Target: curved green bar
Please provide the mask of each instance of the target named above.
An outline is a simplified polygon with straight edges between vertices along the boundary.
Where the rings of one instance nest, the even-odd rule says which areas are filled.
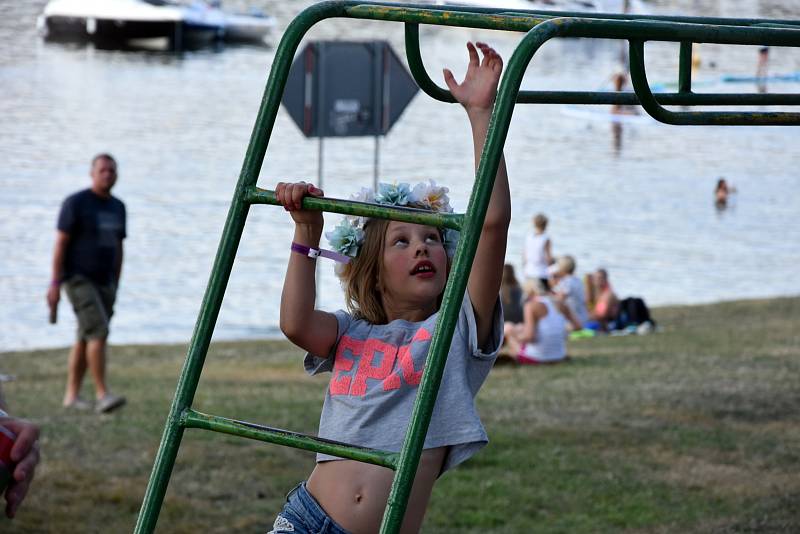
[[[654,96],[661,105],[694,106],[698,105],[711,106],[757,106],[800,105],[800,93],[770,93],[766,94],[758,93],[751,94],[731,93],[708,93],[700,94],[685,92],[685,88],[690,86],[691,79],[689,75],[688,80],[682,79],[681,92],[673,93],[660,93]],[[519,91],[516,102],[527,104],[579,104],[602,105],[640,105],[636,92],[582,91],[528,91]],[[437,85],[430,77],[425,69],[420,49],[419,28],[418,23],[405,23],[405,44],[407,61],[412,76],[422,91],[435,100],[447,103],[455,103],[454,99],[448,90]],[[684,42],[681,42],[681,54],[684,54]]]
[[[631,80],[642,106],[652,117],[661,122],[674,125],[778,125],[800,125],[800,113],[790,112],[708,112],[704,111],[686,112],[672,112],[660,105],[651,91],[646,78],[644,56],[644,42],[640,40],[631,40],[630,45],[630,64]]]
[[[686,51],[691,49],[692,40],[679,40],[674,35],[667,41],[681,41],[681,69],[680,92],[654,95],[657,101],[664,105],[691,106],[773,106],[800,105],[800,93],[774,94],[713,93],[699,94],[690,93],[691,77],[684,67]],[[600,91],[519,91],[517,102],[523,104],[591,104],[636,105],[640,104],[637,93]],[[432,80],[425,69],[419,42],[419,24],[407,22],[405,26],[406,56],[410,72],[419,87],[429,96],[441,102],[452,103],[456,101],[448,90],[441,87]],[[628,39],[638,24],[646,21],[615,17],[600,22],[614,21],[614,25],[603,24],[610,31],[607,38]],[[595,35],[598,21],[572,16],[576,23],[560,33],[560,37],[590,37]],[[677,27],[685,35],[689,32],[704,42],[712,42],[723,33],[710,34],[707,29],[694,22],[689,23],[681,21]],[[442,20],[428,10],[423,10],[427,24],[443,24]],[[752,26],[760,28],[800,29],[800,26],[771,24],[766,26],[760,24]],[[532,26],[517,17],[508,20],[515,26],[524,28]],[[406,9],[394,13],[395,18],[401,19],[401,13],[407,17],[411,10]],[[531,18],[529,22],[540,23],[550,19]],[[743,34],[740,30],[736,38],[741,39]],[[358,12],[360,6],[347,12]],[[674,19],[663,22],[675,24]],[[796,35],[793,42],[798,42]],[[658,28],[663,32],[665,27]],[[716,122],[708,124],[722,124]]]
[[[454,103],[457,101],[448,90],[442,88],[432,81],[425,68],[420,49],[419,32],[419,25],[416,23],[405,23],[405,42],[406,56],[410,72],[415,81],[423,92],[436,100],[447,103]]]

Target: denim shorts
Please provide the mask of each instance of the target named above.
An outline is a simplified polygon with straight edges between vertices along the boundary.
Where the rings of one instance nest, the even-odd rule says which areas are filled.
[[[281,534],[285,533],[306,534],[350,534],[331,519],[306,488],[306,483],[302,482],[287,495],[283,510],[279,513],[274,523],[273,528],[268,534]]]

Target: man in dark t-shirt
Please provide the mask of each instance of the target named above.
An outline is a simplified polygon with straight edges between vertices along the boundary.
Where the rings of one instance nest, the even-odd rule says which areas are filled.
[[[55,322],[56,312],[62,285],[70,301],[78,320],[77,338],[69,357],[67,384],[63,405],[71,409],[90,409],[90,404],[79,397],[84,376],[88,367],[95,384],[96,399],[95,408],[97,412],[110,412],[122,406],[126,398],[109,392],[105,382],[106,345],[116,292],[120,277],[123,254],[123,240],[126,236],[126,215],[124,203],[109,193],[117,180],[116,162],[110,154],[101,154],[92,159],[90,174],[92,181],[91,187],[71,195],[63,202],[58,219],[52,278],[47,296],[51,312],[51,322]]]

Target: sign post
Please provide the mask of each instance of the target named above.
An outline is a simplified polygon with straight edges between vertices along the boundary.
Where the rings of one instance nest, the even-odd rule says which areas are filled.
[[[318,186],[322,187],[324,138],[370,136],[375,138],[373,178],[376,187],[379,173],[380,136],[386,135],[419,89],[387,41],[352,42],[348,41],[316,41],[308,44],[295,59],[291,68],[282,100],[285,109],[307,138],[319,137],[318,160]]]

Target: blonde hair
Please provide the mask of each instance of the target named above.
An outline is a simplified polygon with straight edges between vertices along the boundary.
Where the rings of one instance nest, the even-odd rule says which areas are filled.
[[[387,219],[371,219],[364,225],[364,239],[357,256],[348,263],[344,265],[338,274],[344,290],[346,306],[355,318],[365,320],[373,324],[386,324],[388,321],[383,304],[383,256],[386,232],[391,221]],[[448,255],[446,276],[448,277],[451,265],[451,259]],[[443,292],[437,298],[437,309],[440,308]],[[443,231],[439,230],[440,236]]]
[[[536,228],[542,231],[546,229],[548,222],[548,218],[544,214],[540,213],[533,218],[533,223]]]
[[[575,261],[573,257],[569,255],[565,255],[558,258],[557,263],[558,268],[561,273],[569,274],[571,275],[575,272],[576,265]]]
[[[522,286],[524,295],[526,299],[537,295],[541,293],[539,284],[536,280],[530,279],[526,279]]]
[[[343,286],[347,308],[356,318],[360,318],[374,324],[383,324],[387,322],[381,290],[382,286],[382,277],[383,251],[385,240],[385,236],[389,221],[385,219],[373,219],[364,225],[364,239],[357,256],[344,266],[339,275]]]

